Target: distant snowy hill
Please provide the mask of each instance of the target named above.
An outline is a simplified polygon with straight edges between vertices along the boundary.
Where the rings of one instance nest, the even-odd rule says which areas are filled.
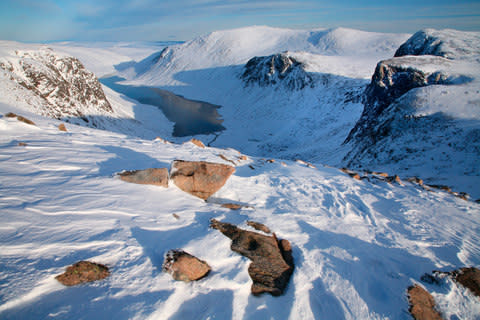
[[[451,186],[473,194],[474,198],[479,198],[480,168],[480,33],[453,31],[424,30],[415,34],[397,50],[394,58],[379,62],[371,81],[365,92],[365,107],[361,117],[347,139],[347,146],[352,149],[344,160],[348,167],[393,171],[404,176],[411,175],[419,176],[431,183]]]
[[[337,150],[361,114],[362,108],[360,97],[378,61],[392,56],[409,35],[373,33],[341,28],[322,30],[293,30],[257,26],[246,28],[214,32],[179,45],[169,47],[128,68],[120,68],[119,75],[127,79],[126,84],[154,86],[169,90],[191,99],[201,100],[222,106],[219,110],[226,128],[215,140],[215,146],[238,148],[247,153],[266,156],[273,154],[279,157],[292,159],[300,158],[332,163],[341,159]],[[294,68],[295,72],[288,74],[287,81],[273,81],[279,73],[271,73],[268,65],[270,56],[283,56],[302,68]],[[303,89],[292,92],[283,85],[287,82],[294,84],[305,84]],[[269,79],[270,86],[265,87],[253,79],[265,79]]]

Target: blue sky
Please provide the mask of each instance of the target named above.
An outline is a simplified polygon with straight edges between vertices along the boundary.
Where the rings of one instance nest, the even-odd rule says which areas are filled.
[[[299,28],[318,28],[347,27],[370,31],[412,33],[425,27],[480,31],[480,0],[473,1],[459,0],[400,0],[366,1],[342,0],[331,1],[311,0],[287,0],[281,1],[259,0],[254,1],[236,0],[219,1],[215,0],[177,0],[171,1],[135,0],[0,0],[0,39],[23,41],[50,41],[54,40],[119,41],[144,40],[148,41],[167,40],[186,40],[212,31],[254,25],[267,25],[276,27]]]

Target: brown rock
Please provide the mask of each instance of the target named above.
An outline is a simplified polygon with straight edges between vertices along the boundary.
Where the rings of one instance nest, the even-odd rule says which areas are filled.
[[[228,159],[227,157],[222,154],[217,155],[222,159],[231,163],[235,166],[236,166],[236,163],[232,160]]]
[[[229,165],[199,161],[189,161],[175,160],[172,165],[170,177],[177,186],[182,190],[200,198],[205,200],[220,189],[226,182],[231,175],[235,172],[235,168]]]
[[[275,163],[275,159],[269,159],[265,161],[268,163]]]
[[[37,125],[34,122],[22,116],[18,115],[14,114],[16,113],[8,112],[10,113],[5,114],[5,117],[12,118],[16,117],[18,121],[20,121],[30,125]]]
[[[409,311],[416,320],[441,320],[442,318],[439,312],[435,310],[435,303],[433,297],[424,289],[417,284],[408,288],[408,294],[410,305]]]
[[[19,146],[27,146],[27,143],[23,142],[19,142],[18,145]]]
[[[150,169],[130,171],[126,171],[121,173],[119,173],[120,179],[127,182],[141,184],[147,184],[160,186],[164,187],[168,187],[168,170],[165,168],[150,168]]]
[[[108,269],[105,265],[95,263],[87,261],[79,261],[66,269],[66,272],[60,275],[56,276],[56,279],[63,284],[67,286],[72,286],[77,285],[83,283],[90,282],[103,279],[107,277],[110,273]]]
[[[257,295],[267,292],[275,296],[281,295],[288,283],[294,267],[291,252],[291,247],[289,241],[278,241],[275,235],[268,236],[253,232],[240,229],[234,225],[227,223],[222,223],[212,218],[210,227],[218,230],[231,239],[232,239],[231,249],[252,260],[248,270],[249,274],[253,281],[251,289],[252,294]]]
[[[480,270],[476,268],[472,267],[470,268],[463,268],[456,270],[452,272],[452,276],[455,281],[459,283],[466,288],[468,288],[475,296],[480,297]]]
[[[240,155],[238,159],[243,161],[248,160],[248,157],[245,155],[241,155],[241,157]]]
[[[205,146],[202,141],[201,141],[197,139],[193,138],[189,141],[192,143],[197,146],[201,148],[205,148]]]
[[[411,177],[406,180],[412,183],[415,183],[421,186],[424,184],[423,180],[417,177]]]
[[[162,267],[164,271],[172,275],[175,280],[187,282],[194,281],[198,280],[208,275],[211,270],[210,266],[206,262],[201,260],[182,250],[177,249],[175,250],[171,250],[167,252],[164,262]]]
[[[58,128],[60,131],[68,132],[67,131],[65,124],[64,125],[63,123],[59,125]]]
[[[221,204],[221,207],[226,208],[233,210],[238,210],[242,208],[243,206],[239,204],[229,203],[225,203]]]
[[[247,225],[248,225],[256,229],[257,230],[262,231],[268,234],[271,233],[270,229],[266,226],[263,224],[257,222],[251,221],[247,221]]]
[[[386,178],[389,176],[388,173],[382,172],[372,172],[372,174]]]

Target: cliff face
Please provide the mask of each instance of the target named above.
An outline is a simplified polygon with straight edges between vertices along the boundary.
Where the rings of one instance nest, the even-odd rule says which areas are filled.
[[[36,51],[23,51],[17,50],[9,56],[0,59],[0,75],[3,81],[10,81],[9,86],[17,89],[9,92],[13,99],[22,100],[27,104],[31,104],[34,110],[42,115],[54,118],[80,118],[90,115],[107,115],[113,113],[112,107],[108,101],[98,80],[94,74],[84,68],[81,62],[74,57],[57,55],[52,49],[41,49]]]
[[[244,71],[241,77],[247,86],[256,84],[263,87],[281,85],[292,91],[304,89],[306,87],[313,87],[314,85],[312,77],[306,72],[302,63],[285,53],[284,53],[260,57],[255,57],[249,60],[245,66]]]
[[[477,170],[480,153],[480,120],[479,103],[480,99],[479,84],[480,67],[478,63],[480,55],[480,34],[455,31],[443,31],[427,30],[416,33],[400,47],[393,58],[381,61],[377,65],[370,83],[365,89],[363,97],[364,109],[360,118],[350,132],[344,143],[350,150],[343,160],[343,165],[354,168],[362,168],[376,170],[394,170],[399,174],[420,176],[438,183],[455,185],[455,181],[450,178],[456,174],[471,182],[472,190],[480,177]]]

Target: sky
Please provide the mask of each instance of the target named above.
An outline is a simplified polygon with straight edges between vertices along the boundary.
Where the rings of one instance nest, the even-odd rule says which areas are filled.
[[[0,39],[33,42],[69,40],[78,41],[140,41],[187,40],[214,31],[254,25],[266,25],[274,27],[309,29],[342,27],[353,28],[367,31],[412,33],[427,27],[439,29],[450,28],[468,31],[480,31],[480,0],[393,0],[374,1],[370,0],[337,0],[333,1],[311,0],[282,0],[278,1],[264,0],[247,1],[243,0],[163,0],[0,0]]]

